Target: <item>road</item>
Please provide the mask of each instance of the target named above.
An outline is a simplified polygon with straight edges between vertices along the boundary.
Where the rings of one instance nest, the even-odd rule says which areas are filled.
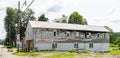
[[[17,56],[11,54],[14,52],[7,52],[9,51],[5,48],[3,48],[3,45],[0,45],[0,58],[30,58],[32,57],[24,56]],[[15,53],[15,50],[14,51]]]

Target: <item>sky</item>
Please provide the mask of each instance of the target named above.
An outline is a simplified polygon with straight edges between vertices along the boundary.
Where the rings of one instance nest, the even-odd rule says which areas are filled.
[[[42,15],[40,14],[45,14],[47,18],[48,17],[51,21],[52,20],[56,18],[60,18],[64,13],[67,17],[68,16],[75,11],[79,12],[79,14],[83,16],[87,21],[89,25],[105,26],[109,26],[112,30],[113,29],[114,32],[120,32],[120,5],[119,7],[120,3],[120,0],[34,0],[34,1],[30,7],[28,8],[31,8],[35,13],[35,17],[38,18],[38,16]],[[10,7],[17,8],[18,0],[0,0],[0,39],[4,39],[6,35],[6,33],[4,27],[4,19],[6,15],[6,7]],[[29,5],[29,3],[33,0],[26,0],[27,1],[27,5]],[[20,0],[21,4],[21,7],[22,5],[25,0],[21,0]],[[25,6],[20,10],[23,10],[27,7]]]

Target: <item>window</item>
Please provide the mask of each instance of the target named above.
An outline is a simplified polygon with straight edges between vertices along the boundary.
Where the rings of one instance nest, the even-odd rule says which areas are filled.
[[[89,43],[89,48],[93,48],[93,43]]]
[[[104,34],[104,38],[106,38],[106,34]]]
[[[78,43],[75,43],[74,46],[74,48],[78,48]]]
[[[66,36],[69,37],[70,32],[66,31],[68,32],[65,32]]]
[[[54,32],[54,36],[56,36],[56,32]]]
[[[52,46],[53,48],[57,48],[57,43],[53,43]]]
[[[99,38],[99,34],[98,32],[98,36]]]

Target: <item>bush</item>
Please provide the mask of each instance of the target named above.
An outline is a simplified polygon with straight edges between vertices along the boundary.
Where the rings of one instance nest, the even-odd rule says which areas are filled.
[[[11,49],[13,47],[11,46],[7,46],[8,49]]]
[[[85,53],[89,53],[89,51],[88,50],[84,50],[81,52]]]
[[[114,44],[110,44],[110,47],[116,47],[118,46]]]
[[[68,50],[68,52],[72,52],[70,53],[77,52],[74,50]]]

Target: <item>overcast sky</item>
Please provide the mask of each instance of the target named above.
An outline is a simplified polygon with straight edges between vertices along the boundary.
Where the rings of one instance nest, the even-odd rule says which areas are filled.
[[[112,31],[119,32],[120,32],[120,0],[35,0],[31,6],[29,7],[35,12],[35,16],[36,18],[42,14],[45,14],[50,20],[61,17],[61,15],[66,14],[64,15],[69,16],[72,12],[76,11],[85,18],[87,19],[89,25],[107,26],[108,26],[114,30]],[[11,7],[16,8],[17,6],[17,1],[19,0],[0,0],[0,39],[4,39],[6,34],[6,33],[4,29],[4,18],[6,14],[5,12],[6,8],[7,7]],[[27,0],[27,5],[33,0],[29,0],[29,1]],[[20,0],[21,2],[21,6],[25,0]],[[24,7],[21,9],[23,10],[26,8]]]

